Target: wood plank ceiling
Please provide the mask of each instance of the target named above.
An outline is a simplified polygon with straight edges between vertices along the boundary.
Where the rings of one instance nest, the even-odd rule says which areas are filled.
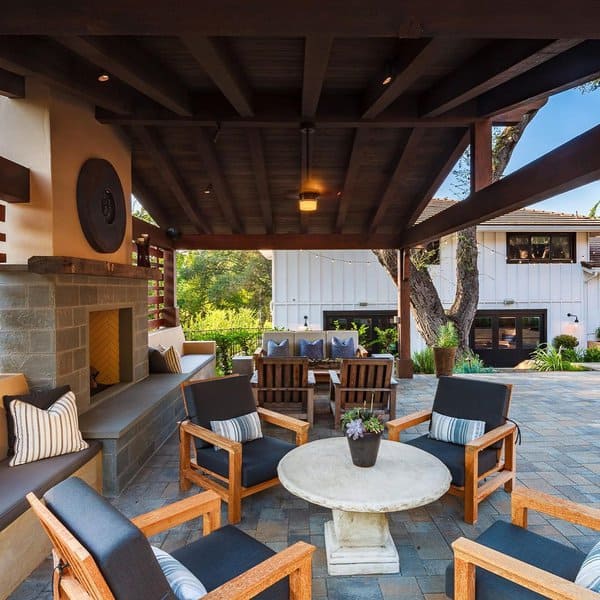
[[[52,11],[41,8],[25,19],[24,2],[11,5],[0,24],[0,94],[13,98],[25,95],[24,78],[33,76],[94,103],[98,121],[122,128],[133,144],[133,191],[163,230],[172,226],[183,233],[179,247],[397,247],[403,239],[415,243],[433,230],[414,223],[469,142],[469,129],[478,123],[510,123],[557,91],[600,76],[600,43],[585,21],[598,11],[593,2],[583,2],[578,15],[533,20],[535,10],[516,2],[510,22],[480,6],[469,16],[469,2],[443,4],[432,12],[432,2],[376,2],[389,13],[386,21],[377,10],[365,14],[365,3],[322,0],[312,22],[300,14],[298,2],[255,1],[256,13],[245,9],[245,3],[183,3],[176,9],[164,2],[147,2],[138,14],[133,1],[105,2],[101,16],[88,1],[75,12],[66,1],[57,0]],[[302,187],[320,192],[318,211],[308,214],[298,212],[298,194]],[[409,8],[418,19],[408,19],[399,7]],[[103,71],[111,77],[105,84],[96,80]],[[230,5],[229,21],[224,19],[224,4]],[[495,198],[495,215],[503,204]]]

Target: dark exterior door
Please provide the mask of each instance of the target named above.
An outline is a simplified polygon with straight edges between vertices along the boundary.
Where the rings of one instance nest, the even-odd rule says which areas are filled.
[[[528,359],[538,344],[546,342],[546,309],[538,310],[504,310],[500,311],[484,310],[477,312],[470,334],[470,347],[487,365],[499,367],[513,367],[522,361]]]

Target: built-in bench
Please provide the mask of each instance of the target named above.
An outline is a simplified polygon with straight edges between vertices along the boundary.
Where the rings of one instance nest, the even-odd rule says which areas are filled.
[[[158,330],[149,334],[149,345],[153,347],[173,345],[181,354],[181,364],[184,372],[180,374],[162,373],[151,374],[146,378],[119,391],[80,417],[80,428],[85,438],[101,441],[103,449],[103,493],[108,496],[116,496],[130,482],[144,464],[175,431],[177,422],[182,419],[184,412],[180,384],[186,380],[213,377],[215,373],[215,342],[184,342],[181,327]]]
[[[8,458],[0,459],[0,598],[6,598],[39,564],[50,552],[50,543],[24,496],[31,491],[40,496],[53,486],[69,476],[78,476],[100,491],[102,478],[101,444],[91,441],[89,449],[10,468]],[[24,374],[0,374],[0,456],[5,458],[7,447],[6,418],[1,397],[5,395],[27,394],[29,390]]]

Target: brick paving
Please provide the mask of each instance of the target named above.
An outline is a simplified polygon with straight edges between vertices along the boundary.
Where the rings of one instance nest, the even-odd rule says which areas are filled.
[[[480,505],[479,520],[476,525],[467,525],[462,519],[462,506],[456,498],[448,496],[423,508],[390,514],[390,529],[400,555],[400,575],[333,577],[327,575],[324,547],[323,524],[332,517],[330,511],[298,499],[279,486],[244,500],[241,528],[277,551],[298,540],[310,542],[317,547],[313,562],[313,599],[348,600],[444,600],[444,572],[452,556],[450,543],[459,536],[475,537],[497,519],[509,520],[510,498],[501,488]],[[510,416],[520,424],[523,440],[516,453],[519,484],[586,504],[600,506],[600,372],[581,373],[495,373],[475,377],[514,384]],[[181,498],[177,481],[178,455],[177,442],[174,435],[148,463],[115,503],[126,515],[133,516]],[[533,513],[530,518],[530,529],[587,552],[598,538],[598,533]],[[433,376],[415,376],[414,380],[403,380],[398,387],[397,404],[399,416],[431,406],[436,380]],[[51,600],[51,567],[47,559],[9,599],[14,600]],[[156,537],[153,542],[169,551],[198,538],[200,529],[196,521]],[[337,435],[325,405],[321,405],[310,439]]]

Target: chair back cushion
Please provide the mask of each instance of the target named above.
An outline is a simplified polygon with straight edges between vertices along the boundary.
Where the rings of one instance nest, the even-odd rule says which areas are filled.
[[[157,348],[160,346],[167,348],[173,346],[181,356],[184,354],[183,347],[185,338],[182,326],[163,328],[148,333],[148,343],[149,347]]]
[[[211,421],[222,421],[250,413],[255,411],[256,407],[250,382],[247,377],[238,375],[197,381],[183,387],[186,412],[188,418],[194,423],[209,430]],[[196,438],[196,448],[203,448],[210,445]]]
[[[290,349],[290,354],[293,354],[294,344],[295,339],[294,336],[294,332],[286,331],[271,331],[267,332],[264,332],[262,336],[262,350],[267,353],[268,349],[268,342],[272,341],[279,344],[284,340],[288,340],[288,344]]]
[[[44,496],[48,508],[66,527],[91,554],[116,599],[172,600],[176,599],[156,559],[148,541],[142,532],[104,498],[79,478],[69,478],[49,490]]]

